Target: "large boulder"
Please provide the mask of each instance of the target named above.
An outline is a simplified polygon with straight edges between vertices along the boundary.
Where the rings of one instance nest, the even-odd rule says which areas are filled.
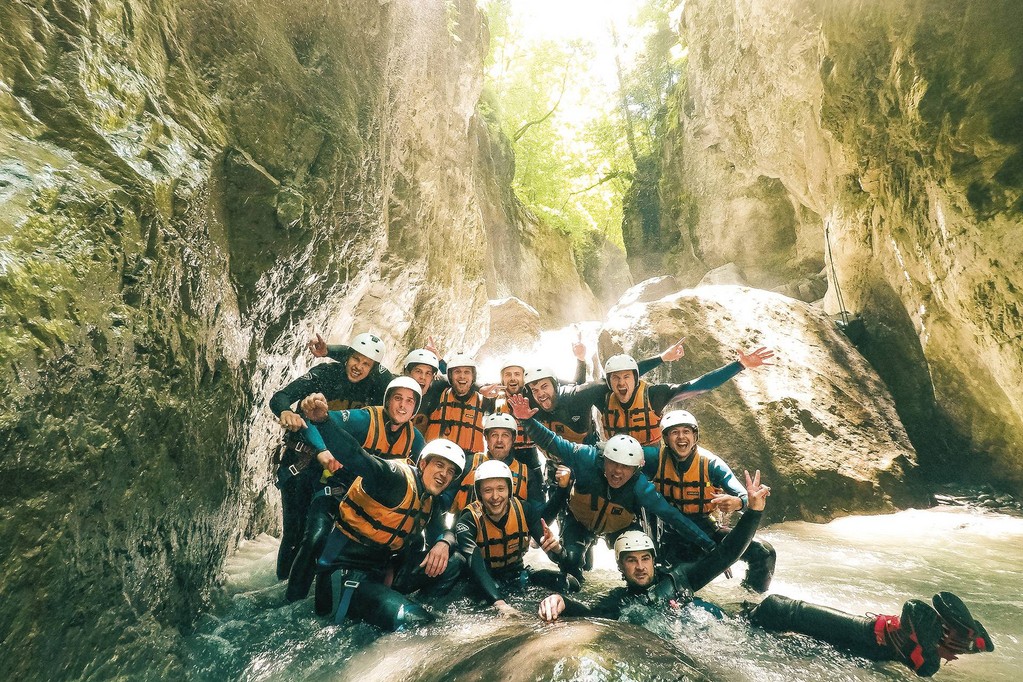
[[[539,341],[541,332],[540,315],[536,309],[515,297],[488,301],[490,323],[488,338],[477,354],[478,358],[494,358],[512,353],[530,351]]]
[[[709,286],[678,292],[649,303],[631,302],[613,308],[599,338],[602,356],[625,351],[637,357],[649,356],[683,336],[688,339],[684,358],[656,370],[648,379],[678,384],[736,359],[736,350],[767,346],[778,353],[775,365],[744,371],[722,387],[683,403],[700,421],[701,444],[722,457],[736,471],[760,469],[774,492],[767,512],[771,518],[824,521],[850,512],[887,512],[917,500],[907,477],[916,467],[916,457],[885,386],[864,359],[824,313],[804,303],[770,292],[733,286]]]

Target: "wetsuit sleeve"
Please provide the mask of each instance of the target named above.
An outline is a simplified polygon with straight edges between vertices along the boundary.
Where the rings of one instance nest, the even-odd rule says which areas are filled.
[[[489,398],[481,396],[481,407],[484,413],[494,413],[496,410],[496,398]],[[478,390],[478,387],[473,386],[473,390]]]
[[[349,346],[341,344],[327,344],[327,357],[338,362],[345,362],[350,356],[352,350]]]
[[[609,390],[606,383],[602,380],[589,382],[574,387],[570,387],[558,396],[559,405],[569,406],[574,414],[578,408],[584,409],[605,404]]]
[[[385,460],[371,455],[364,450],[354,436],[347,431],[335,427],[329,431],[329,435],[322,433],[325,423],[318,426],[332,455],[353,475],[363,477],[363,487],[369,495],[383,504],[390,506],[398,504],[404,496],[406,490],[405,477],[398,467],[405,464],[395,460]]]
[[[583,360],[577,360],[576,373],[574,379],[575,379],[574,383],[579,384],[583,384],[586,382],[587,366],[586,362]]]
[[[694,562],[678,565],[672,572],[679,571],[684,573],[694,592],[702,588],[737,560],[745,552],[755,533],[762,517],[762,511],[746,510],[735,526],[711,552]]]
[[[654,357],[638,361],[639,374],[642,376],[664,364],[660,356],[654,356]]]
[[[544,492],[543,494],[544,473],[541,467],[536,447],[532,446],[527,448],[522,448],[514,451],[515,459],[525,465],[528,471],[527,488],[527,500],[531,503],[540,505],[544,505]]]
[[[655,401],[656,393],[652,390],[657,387],[651,387],[651,400],[653,409],[659,411],[668,403],[676,400],[687,399],[714,389],[720,386],[734,377],[744,369],[740,362],[735,361],[692,380],[681,384],[671,385],[669,393],[663,404],[659,405]]]
[[[588,606],[574,599],[563,595],[566,607],[560,617],[596,617],[617,620],[621,615],[622,605],[621,590],[615,589],[595,601],[592,606]]]
[[[584,463],[594,463],[596,456],[596,448],[592,446],[575,444],[555,434],[535,419],[531,418],[525,422],[526,431],[540,449],[552,453],[563,461],[569,468],[576,468]]]
[[[455,533],[449,528],[447,512],[453,500],[453,495],[445,500],[444,494],[435,499],[430,519],[425,530],[429,548],[442,541],[448,544],[450,552],[455,550],[457,543]]]
[[[466,509],[459,516],[455,528],[455,534],[457,538],[457,548],[465,556],[473,579],[483,592],[490,604],[505,598],[488,570],[484,559],[478,550],[476,542],[477,528],[475,517]]]
[[[644,458],[644,463],[642,471],[649,479],[656,474],[659,464],[660,450],[659,446],[643,446]]]
[[[714,486],[723,489],[729,494],[738,497],[742,500],[742,508],[746,509],[748,502],[748,493],[744,486],[741,484],[728,465],[721,459],[715,456],[710,459],[708,465],[708,471],[709,477]]]
[[[310,394],[319,392],[323,394],[323,383],[320,375],[325,371],[319,368],[327,365],[317,365],[312,368],[303,376],[291,382],[272,396],[269,403],[270,408],[278,418],[284,410],[290,410],[293,405]]]
[[[358,444],[364,441],[369,429],[369,413],[360,409],[351,410],[329,411],[327,420],[319,423],[308,422],[311,427],[302,432],[306,442],[318,452],[328,450],[340,462],[335,449],[338,445],[338,433],[342,431],[351,434]]]
[[[675,530],[681,537],[706,550],[714,549],[715,545],[712,539],[654,489],[653,484],[641,473],[637,478],[635,484],[636,497],[641,506],[661,519]]]

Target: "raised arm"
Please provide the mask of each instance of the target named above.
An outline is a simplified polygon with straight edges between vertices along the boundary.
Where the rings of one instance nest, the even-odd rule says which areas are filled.
[[[539,448],[561,459],[568,466],[573,468],[585,462],[593,463],[596,456],[596,449],[591,446],[575,444],[555,434],[532,417],[539,411],[530,407],[528,402],[522,395],[513,395],[508,397],[508,404],[512,411],[513,416],[523,425],[527,433],[534,441]]]

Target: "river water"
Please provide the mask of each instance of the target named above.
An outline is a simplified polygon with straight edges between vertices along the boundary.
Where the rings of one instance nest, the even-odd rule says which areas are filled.
[[[906,680],[917,678],[900,664],[871,662],[851,657],[801,636],[770,633],[750,627],[741,618],[714,619],[704,610],[689,608],[680,619],[657,616],[645,626],[577,623],[551,627],[540,624],[534,617],[539,591],[514,603],[524,611],[521,619],[503,620],[461,598],[437,608],[444,614],[438,624],[414,632],[383,635],[363,623],[327,626],[312,614],[311,600],[288,605],[274,573],[277,539],[262,536],[243,545],[226,566],[227,588],[221,603],[186,640],[186,655],[196,680],[418,680],[435,679],[648,680],[661,679],[766,680]],[[937,679],[1018,681],[1023,675],[1023,600],[1019,568],[1023,557],[1023,518],[962,506],[946,506],[879,516],[843,518],[824,525],[792,521],[768,527],[759,534],[778,549],[778,565],[772,592],[832,606],[854,613],[898,613],[905,598],[927,598],[939,590],[959,593],[988,629],[997,646],[994,653],[964,657],[943,667]],[[739,586],[740,563],[732,580],[719,578],[700,594],[734,612],[747,595]],[[583,593],[591,595],[619,583],[611,552],[601,547]],[[545,560],[534,550],[529,560]]]

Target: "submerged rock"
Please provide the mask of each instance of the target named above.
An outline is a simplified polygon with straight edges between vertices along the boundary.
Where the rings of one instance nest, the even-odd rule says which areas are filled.
[[[773,492],[767,514],[773,519],[794,518],[822,521],[853,512],[884,512],[919,500],[906,478],[916,467],[916,457],[889,394],[871,367],[824,313],[807,304],[770,292],[732,286],[709,286],[678,292],[649,303],[627,303],[613,308],[599,338],[602,357],[625,351],[639,358],[652,355],[682,337],[687,337],[685,357],[648,375],[648,380],[676,383],[689,380],[736,359],[735,350],[749,351],[763,345],[777,351],[776,365],[744,371],[721,388],[693,398],[681,405],[700,420],[700,443],[723,458],[736,471],[760,469]]]
[[[534,622],[515,622],[495,625],[492,619],[453,633],[439,628],[434,631],[384,637],[348,661],[339,679],[334,671],[318,679],[338,679],[354,682],[383,679],[399,682],[527,682],[537,680],[562,681],[586,679],[699,682],[709,679],[677,650],[648,630],[632,624],[595,620],[571,619],[549,626]]]

